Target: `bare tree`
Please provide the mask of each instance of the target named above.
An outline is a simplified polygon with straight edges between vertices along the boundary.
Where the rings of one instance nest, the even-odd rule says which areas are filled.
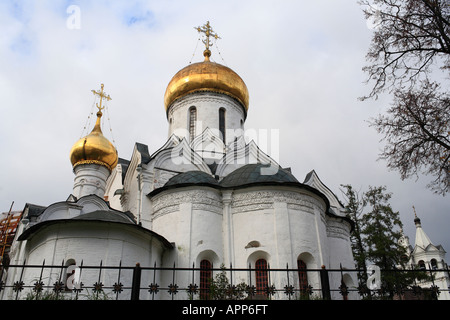
[[[368,83],[374,81],[371,93],[361,99],[376,97],[386,89],[404,88],[408,85],[414,85],[416,81],[427,77],[429,73],[433,71],[433,66],[439,65],[442,70],[450,71],[450,2],[446,0],[364,0],[359,2],[364,6],[365,18],[373,21],[375,30],[369,50],[366,57],[369,64],[362,69],[368,74]]]
[[[376,127],[377,131],[384,134],[386,143],[380,157],[386,160],[388,168],[400,171],[402,180],[420,172],[436,177],[427,187],[436,192],[443,195],[449,191],[450,185],[450,96],[445,93],[439,93],[437,83],[426,83],[418,90],[399,90],[395,92],[393,106],[387,111],[387,115],[380,115],[372,121],[371,125]]]
[[[380,133],[384,134],[386,144],[380,156],[386,160],[389,168],[400,172],[402,180],[421,173],[434,176],[434,181],[427,186],[434,191],[444,195],[449,191],[450,179],[450,123],[449,119],[450,103],[447,86],[442,86],[436,81],[431,81],[430,77],[441,78],[444,82],[449,80],[450,70],[450,0],[363,0],[365,16],[373,21],[375,30],[367,56],[368,65],[362,69],[368,74],[367,83],[374,82],[370,94],[360,99],[377,98],[380,93],[387,91],[393,94],[394,100],[386,115],[380,115],[369,122]]]

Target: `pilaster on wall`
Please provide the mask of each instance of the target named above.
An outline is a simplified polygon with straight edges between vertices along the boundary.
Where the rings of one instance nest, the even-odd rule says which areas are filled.
[[[152,189],[154,173],[150,171],[140,165],[136,168],[137,174],[136,178],[138,187],[136,209],[136,216],[138,224],[144,224],[148,227],[151,227],[150,214],[151,209],[150,206],[150,202],[146,196]]]
[[[224,264],[228,266],[231,264],[235,265],[234,252],[234,243],[233,238],[234,240],[233,222],[231,217],[231,213],[232,191],[223,191],[222,194],[223,209],[222,226],[224,253]]]
[[[283,268],[286,266],[285,263],[289,262],[290,265],[295,265],[296,261],[293,261],[292,246],[292,239],[291,234],[289,217],[288,206],[286,202],[276,202],[273,204],[274,210],[273,209],[274,215],[273,214],[274,221],[274,230],[276,243],[275,246],[276,252],[275,256],[277,265],[272,267],[279,268]]]

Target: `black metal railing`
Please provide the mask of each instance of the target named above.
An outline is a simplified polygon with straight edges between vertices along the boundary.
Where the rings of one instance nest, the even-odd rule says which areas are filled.
[[[173,267],[142,266],[138,263],[133,266],[124,266],[120,263],[115,266],[100,265],[94,266],[81,265],[71,267],[64,261],[59,265],[46,265],[44,260],[41,265],[18,265],[0,266],[0,299],[7,300],[30,299],[36,300],[49,299],[117,299],[125,300],[154,299],[231,299],[271,299],[282,300],[305,299],[342,299],[438,299],[443,292],[448,292],[450,288],[440,287],[436,284],[443,278],[450,278],[450,271],[447,265],[441,269],[429,268],[425,270],[414,268],[409,269],[381,270],[381,279],[390,275],[391,281],[387,284],[383,282],[379,288],[369,289],[365,283],[362,270],[341,268],[335,269],[302,269],[288,268],[275,269],[268,266],[264,271],[266,276],[264,287],[256,281],[256,272],[262,271],[250,265],[246,268],[234,268],[231,264],[227,269],[223,265],[219,268],[211,266],[208,270],[210,281],[206,284],[200,285],[200,273],[206,270],[194,266],[187,268],[177,267],[174,263]],[[307,272],[307,283],[299,283],[299,272]],[[405,286],[405,274],[410,276],[409,282]]]

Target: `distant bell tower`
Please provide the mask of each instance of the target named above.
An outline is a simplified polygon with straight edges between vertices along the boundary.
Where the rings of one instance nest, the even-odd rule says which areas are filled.
[[[422,270],[436,270],[433,274],[434,278],[434,282],[429,281],[424,283],[419,283],[423,287],[428,287],[435,284],[440,289],[439,300],[450,300],[450,293],[448,289],[450,286],[450,278],[447,271],[437,271],[439,270],[447,270],[447,265],[445,261],[445,254],[446,252],[441,245],[434,245],[422,227],[421,221],[418,217],[415,209],[413,205],[414,215],[414,221],[416,228],[415,243],[414,248],[411,254],[411,262]]]

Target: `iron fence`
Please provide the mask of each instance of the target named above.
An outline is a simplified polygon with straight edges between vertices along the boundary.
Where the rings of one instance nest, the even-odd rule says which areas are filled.
[[[344,300],[351,299],[437,299],[443,294],[449,295],[450,288],[438,284],[443,278],[450,279],[450,271],[447,265],[443,269],[429,268],[425,270],[419,270],[415,268],[407,269],[381,270],[381,279],[390,274],[394,276],[389,285],[383,282],[379,288],[371,289],[367,286],[362,270],[341,268],[335,269],[311,269],[281,268],[272,268],[268,264],[266,269],[262,270],[250,265],[246,268],[235,268],[231,265],[227,268],[222,265],[219,269],[212,266],[206,269],[193,266],[188,268],[178,267],[160,267],[156,265],[144,267],[138,263],[133,266],[124,266],[120,263],[115,266],[108,266],[101,263],[96,266],[81,265],[72,267],[63,261],[60,265],[46,265],[44,260],[41,265],[18,265],[0,266],[0,300],[28,299],[32,300],[55,299],[97,299],[134,300],[145,299],[170,300],[225,299],[233,300],[244,299],[255,300],[268,299],[281,300],[304,299]],[[413,276],[407,285],[399,279],[409,273]],[[257,282],[258,273],[264,272],[264,286]],[[307,282],[301,282],[299,272],[304,272],[307,276]],[[199,275],[207,272],[208,280],[206,284]]]

